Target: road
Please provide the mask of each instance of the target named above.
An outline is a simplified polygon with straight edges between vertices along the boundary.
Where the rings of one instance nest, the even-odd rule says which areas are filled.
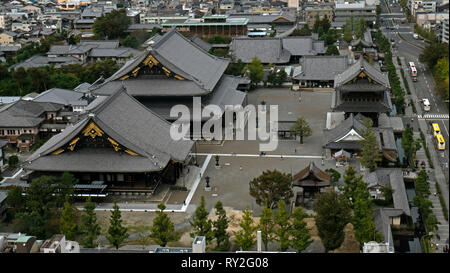
[[[395,43],[393,50],[393,54],[405,58],[406,65],[410,62],[414,62],[418,72],[417,83],[409,84],[410,88],[414,88],[419,99],[424,98],[428,98],[431,105],[431,111],[424,113],[436,118],[427,119],[427,123],[431,121],[438,123],[441,130],[447,146],[445,151],[438,151],[439,157],[441,164],[448,164],[443,169],[445,175],[448,180],[449,176],[449,170],[448,166],[449,156],[449,134],[448,109],[445,104],[435,93],[435,83],[430,70],[422,63],[418,59],[423,50],[426,45],[425,41],[413,39],[413,24],[401,23],[402,19],[406,20],[406,16],[404,15],[400,6],[395,0],[380,0],[382,8],[381,18],[383,18],[382,23],[382,31],[385,36],[390,39],[394,39]],[[409,77],[409,71],[404,67],[406,77]],[[390,6],[387,8],[386,2]]]

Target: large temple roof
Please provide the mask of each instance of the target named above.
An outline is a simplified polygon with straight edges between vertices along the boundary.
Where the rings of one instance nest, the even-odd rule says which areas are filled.
[[[228,65],[230,60],[214,56],[206,52],[199,46],[179,33],[174,29],[172,29],[140,55],[126,63],[114,74],[102,84],[94,88],[94,94],[107,95],[111,93],[109,90],[111,86],[114,88],[121,82],[126,86],[129,93],[134,96],[181,96],[204,95],[212,92],[221,78]],[[151,67],[157,67],[167,75],[154,77],[146,75],[142,75],[142,71]]]
[[[189,140],[173,140],[170,135],[171,124],[166,121],[134,99],[122,89],[117,92],[92,109],[82,120],[72,126],[68,126],[63,132],[53,137],[35,152],[25,164],[24,169],[46,171],[113,172],[141,172],[160,171],[171,161],[185,161],[194,143]],[[77,142],[82,137],[88,138],[103,137],[112,143],[105,147],[93,148],[86,147],[76,148]]]
[[[293,185],[295,186],[306,187],[310,186],[317,187],[323,187],[330,186],[331,178],[330,174],[327,173],[318,168],[314,163],[315,162],[311,162],[308,166],[296,174],[293,178]]]
[[[376,82],[376,84],[370,84],[375,86],[380,85],[382,89],[386,90],[390,89],[390,85],[387,73],[383,73],[370,64],[362,58],[359,58],[357,62],[349,67],[348,69],[341,73],[335,76],[334,87],[336,89],[340,88],[362,74],[366,77],[370,78],[371,83]],[[363,91],[366,89],[359,88],[359,91]]]

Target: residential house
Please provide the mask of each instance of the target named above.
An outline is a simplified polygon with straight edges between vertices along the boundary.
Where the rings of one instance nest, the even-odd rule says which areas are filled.
[[[18,34],[14,32],[10,31],[2,31],[4,32],[0,33],[0,45],[9,45],[14,44],[14,43],[17,37],[18,39]]]

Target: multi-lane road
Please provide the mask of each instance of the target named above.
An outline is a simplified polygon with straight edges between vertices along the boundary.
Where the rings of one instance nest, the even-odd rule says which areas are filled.
[[[442,169],[448,179],[449,171],[448,167],[449,153],[449,136],[448,109],[445,103],[435,94],[435,83],[432,74],[426,65],[419,62],[419,56],[422,52],[426,44],[423,40],[414,39],[414,30],[413,25],[408,23],[404,14],[397,0],[381,0],[382,13],[380,17],[382,18],[381,27],[383,34],[388,38],[394,40],[395,46],[393,49],[394,56],[399,56],[404,58],[406,63],[414,62],[418,72],[417,82],[410,84],[410,89],[414,88],[419,99],[425,98],[429,99],[431,106],[431,111],[422,113],[427,118],[427,123],[432,122],[436,122],[439,124],[447,146],[445,151],[438,152],[441,164],[447,165]],[[407,69],[405,70],[406,77],[409,77]]]

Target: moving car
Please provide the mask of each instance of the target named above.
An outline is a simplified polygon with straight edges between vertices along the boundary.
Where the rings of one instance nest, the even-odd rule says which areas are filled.
[[[430,103],[428,99],[425,98],[422,100],[423,110],[428,112],[429,110],[430,112],[431,108]]]

